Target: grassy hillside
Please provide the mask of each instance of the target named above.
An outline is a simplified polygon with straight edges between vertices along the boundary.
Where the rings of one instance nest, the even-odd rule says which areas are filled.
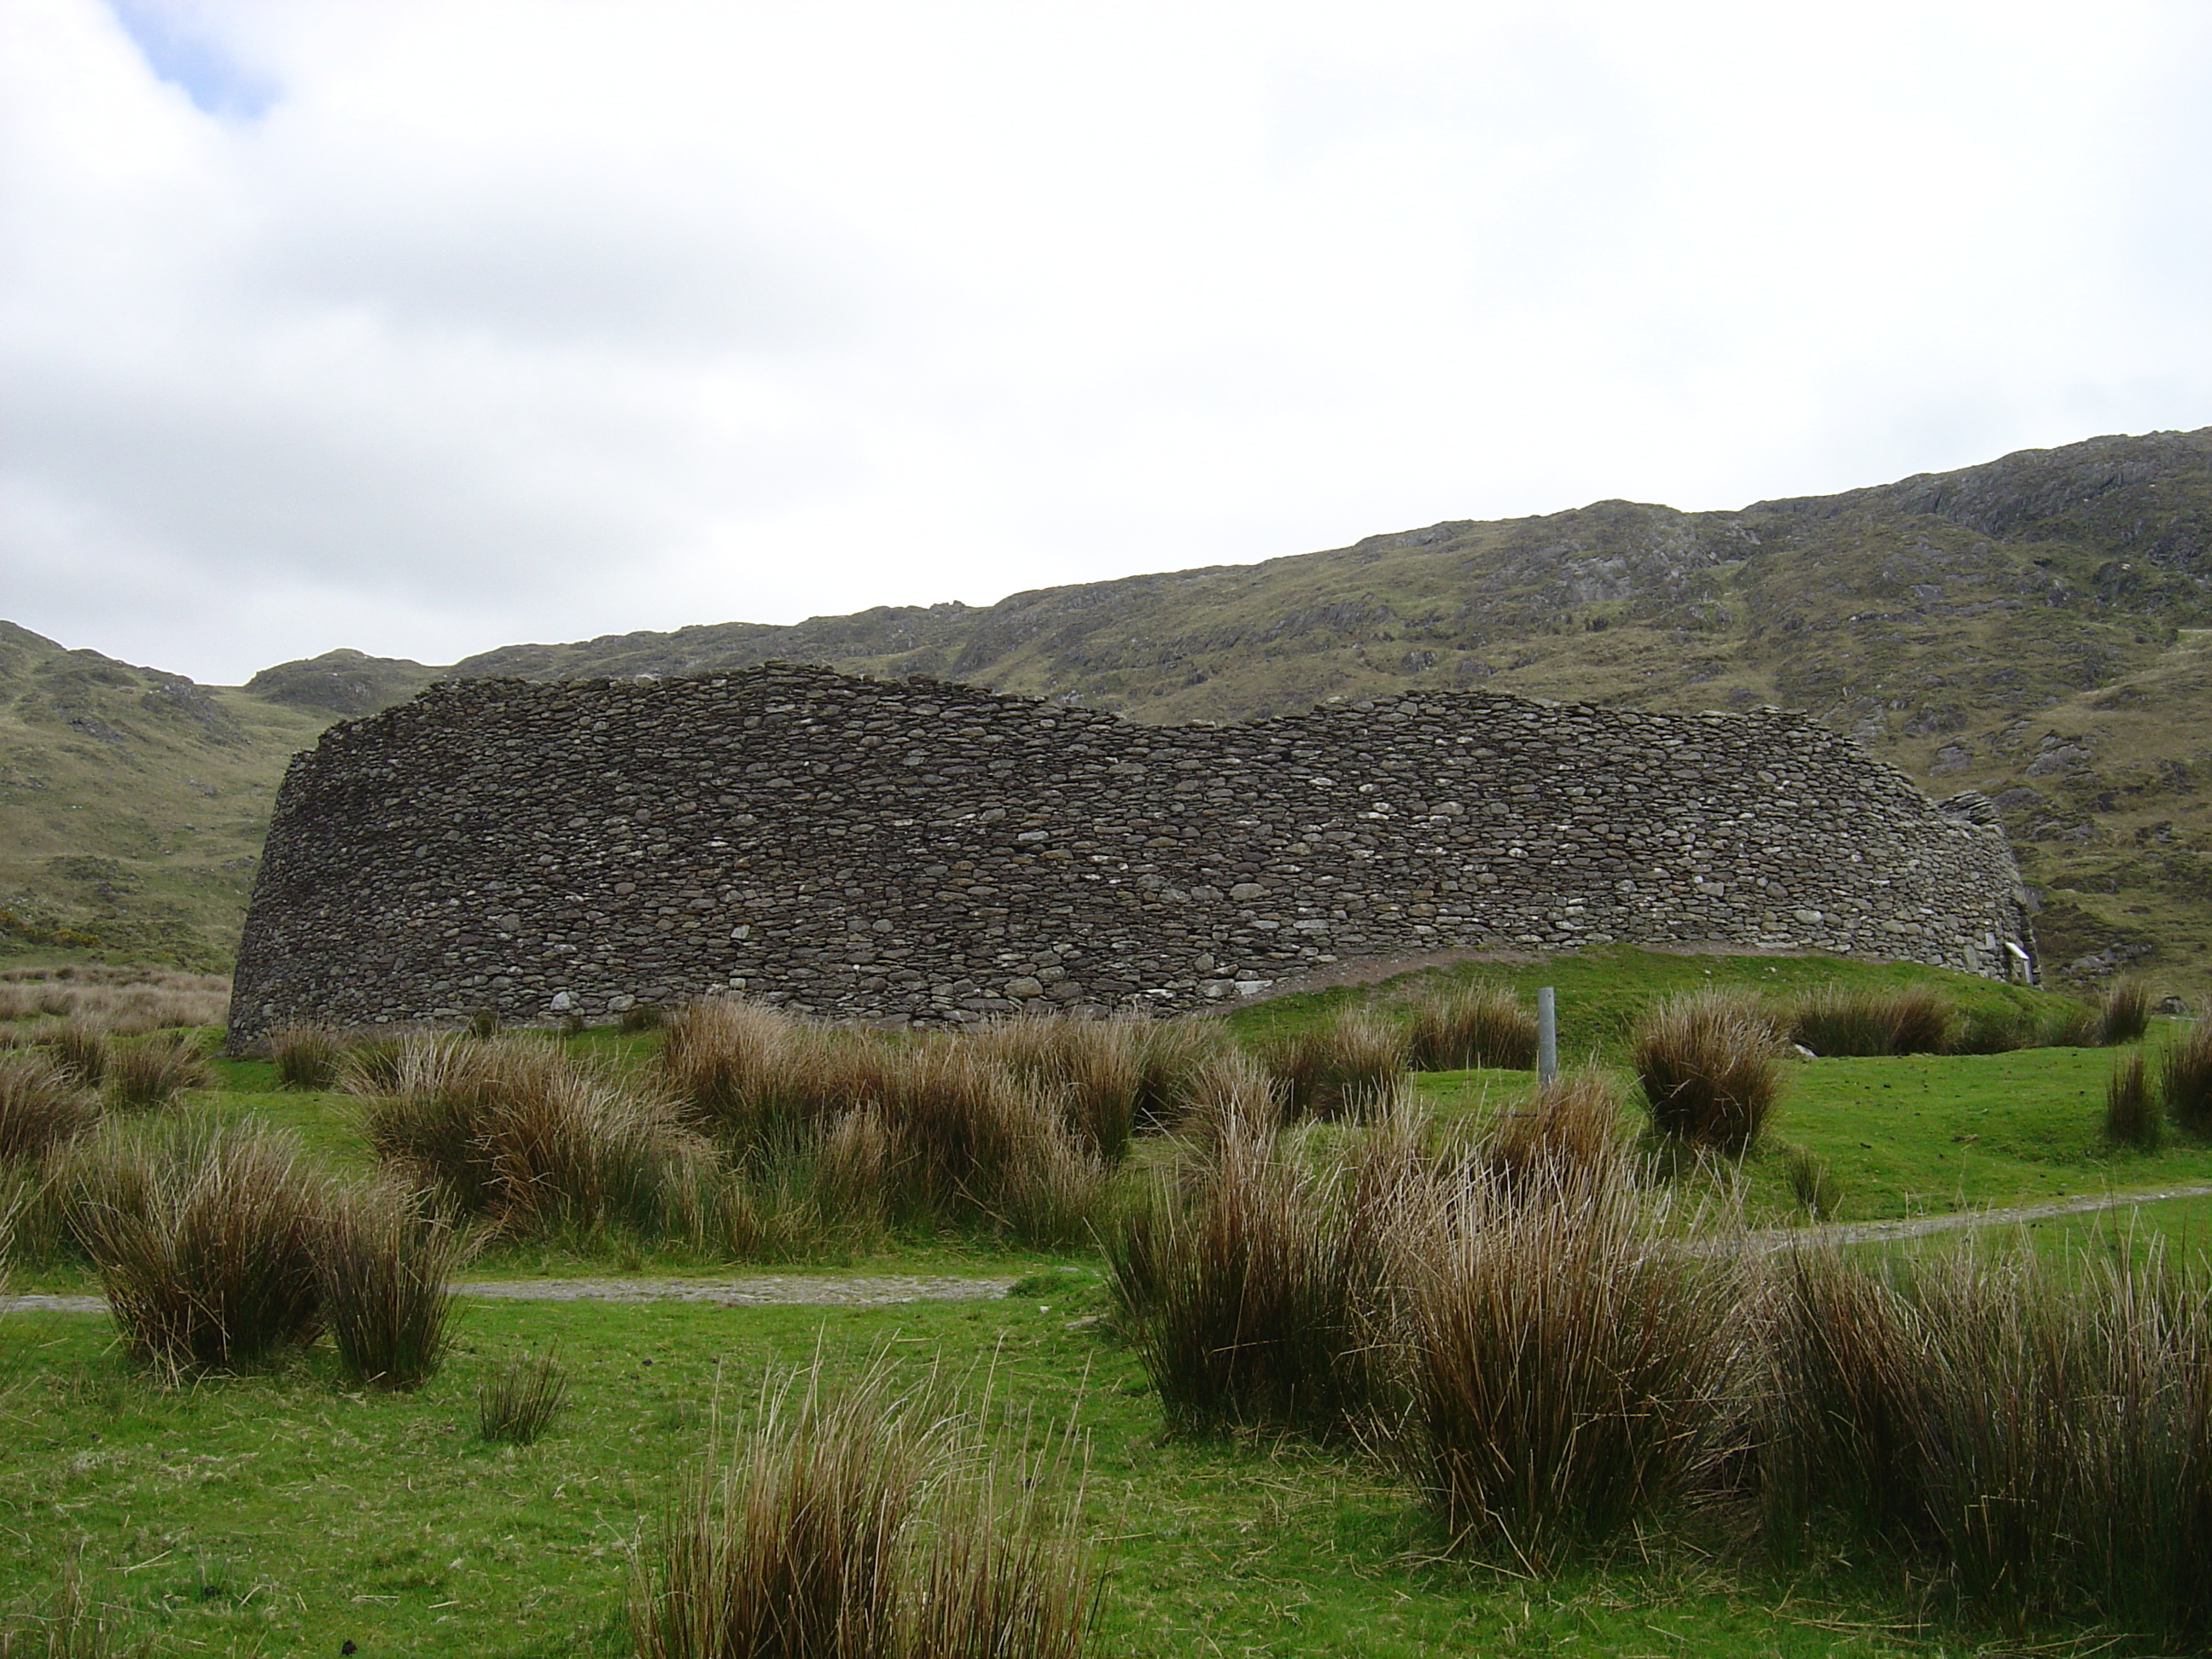
[[[2212,990],[2212,430],[2091,441],[1850,493],[1698,514],[1616,501],[1523,520],[1444,523],[1330,551],[1015,594],[994,605],[883,608],[783,627],[731,623],[495,650],[444,670],[344,652],[269,669],[238,692],[211,692],[9,631],[0,678],[11,713],[52,702],[15,663],[46,647],[57,678],[120,742],[40,726],[50,789],[128,772],[125,755],[200,781],[131,797],[143,840],[214,817],[193,804],[201,786],[238,791],[234,856],[247,850],[246,797],[274,783],[281,754],[331,718],[386,706],[441,674],[514,674],[536,678],[683,673],[787,658],[881,675],[927,673],[1165,720],[1247,718],[1410,685],[1488,689],[1663,709],[1796,706],[1853,733],[1939,796],[1972,787],[1997,798],[2030,881],[2046,891],[2039,931],[2051,967],[2087,979],[2133,965],[2194,1000]],[[81,836],[59,795],[9,782],[3,798],[49,848],[0,866],[0,890],[46,904],[47,919],[155,935],[163,860],[118,832]],[[220,951],[237,903],[210,889],[196,902],[198,939]],[[71,878],[55,860],[106,858],[140,887]],[[196,696],[223,729],[183,711]]]
[[[10,957],[125,957],[208,969],[227,967],[278,781],[289,754],[311,742],[328,719],[230,690],[201,687],[181,677],[123,665],[89,651],[68,651],[28,631],[0,623],[0,952]]]

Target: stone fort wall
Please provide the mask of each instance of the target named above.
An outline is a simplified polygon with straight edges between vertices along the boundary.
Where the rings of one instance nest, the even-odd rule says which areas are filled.
[[[1040,1006],[1196,1007],[1259,990],[1345,957],[1475,948],[1697,941],[1914,959],[2004,977],[2030,945],[2013,857],[1988,812],[1942,808],[1849,740],[1798,714],[1669,716],[1466,692],[1358,702],[1243,725],[1159,727],[946,683],[864,681],[813,668],[775,665],[726,676],[647,683],[481,681],[442,684],[383,714],[334,726],[289,769],[244,931],[233,1006],[234,1042],[285,1024],[457,1019],[484,1007],[523,1022],[729,991],[830,1016],[941,1024]]]

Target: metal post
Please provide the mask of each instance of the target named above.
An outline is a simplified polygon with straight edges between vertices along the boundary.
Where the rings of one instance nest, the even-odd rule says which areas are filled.
[[[1557,1073],[1557,1031],[1554,987],[1544,986],[1537,991],[1538,1048],[1537,1073],[1540,1086],[1547,1085],[1555,1079]]]

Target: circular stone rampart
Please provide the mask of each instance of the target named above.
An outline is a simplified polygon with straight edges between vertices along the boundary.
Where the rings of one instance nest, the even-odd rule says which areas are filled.
[[[1474,693],[1421,694],[1231,726],[1155,726],[948,683],[871,681],[772,664],[728,676],[647,682],[447,683],[378,716],[336,726],[293,763],[282,789],[242,939],[231,1015],[237,1043],[283,1024],[453,1020],[486,1008],[515,1022],[611,1015],[640,1002],[731,991],[833,1017],[949,1023],[1040,1006],[1203,1007],[1347,958],[1472,948],[1699,942],[1913,959],[2003,977],[2030,940],[2012,854],[1990,814],[1944,810],[1847,738],[1796,714],[1662,715]]]

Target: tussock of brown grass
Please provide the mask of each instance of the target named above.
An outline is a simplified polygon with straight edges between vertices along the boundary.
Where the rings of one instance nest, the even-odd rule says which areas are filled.
[[[1509,987],[1476,984],[1432,995],[1414,1006],[1406,1030],[1410,1065],[1414,1071],[1431,1072],[1487,1067],[1528,1070],[1535,1066],[1538,1035],[1535,1018]]]
[[[64,1205],[68,1227],[96,1269],[125,1345],[140,1359],[168,1378],[259,1364],[283,1348],[311,1341],[322,1327],[316,1261],[328,1197],[323,1179],[307,1167],[293,1137],[245,1124],[160,1121],[117,1127],[75,1149],[66,1167]]]
[[[448,1281],[471,1253],[471,1240],[453,1223],[424,1212],[414,1194],[381,1184],[334,1194],[318,1255],[323,1309],[334,1344],[348,1376],[358,1382],[392,1390],[414,1389],[436,1374],[448,1347],[456,1302]]]
[[[1782,1254],[1768,1268],[1763,1346],[1767,1373],[1759,1457],[1769,1535],[1782,1555],[1793,1557],[1805,1542],[1812,1517],[1821,1510],[1839,1514],[1863,1533],[1902,1546],[1919,1538],[1927,1526],[1923,1436],[1928,1379],[1922,1352],[1925,1339],[1917,1307],[1893,1284],[1889,1270],[1847,1260],[1835,1247],[1817,1245]]]
[[[1822,1056],[1881,1056],[1949,1052],[1960,1019],[1955,1006],[1937,989],[1917,986],[1893,988],[1831,986],[1813,992],[1790,1006],[1785,1018],[1795,1042]]]
[[[89,1131],[100,1121],[100,1103],[97,1096],[42,1054],[28,1054],[0,1057],[0,1165],[32,1165]]]
[[[2141,1041],[2148,1030],[2153,1007],[2152,990],[2146,981],[2128,976],[2115,980],[2106,990],[2097,1006],[2096,1040],[2100,1046],[2116,1046]]]
[[[72,1018],[42,1035],[52,1047],[57,1064],[67,1073],[86,1086],[97,1087],[104,1081],[114,1054],[114,1044],[107,1030],[82,1019]]]
[[[1213,1122],[1210,1143],[1194,1168],[1160,1175],[1109,1240],[1110,1277],[1121,1321],[1172,1419],[1192,1427],[1262,1424],[1327,1432],[1354,1424],[1372,1405],[1368,1350],[1396,1271],[1390,1212],[1412,1173],[1405,1117],[1395,1113],[1368,1134],[1380,1136],[1381,1147],[1320,1169],[1291,1152],[1272,1115],[1257,1120],[1226,1116]]]
[[[1534,1182],[1540,1188],[1559,1174],[1579,1171],[1592,1176],[1609,1172],[1624,1159],[1621,1103],[1613,1081],[1601,1072],[1567,1073],[1498,1114],[1483,1136],[1479,1152],[1492,1178],[1508,1187]]]
[[[136,1110],[156,1109],[172,1105],[186,1091],[213,1087],[215,1079],[196,1036],[182,1031],[156,1033],[115,1046],[106,1066],[106,1088],[117,1106]]]
[[[1053,1102],[1070,1126],[1097,1156],[1117,1161],[1125,1155],[1137,1120],[1146,1075],[1144,1029],[1149,1022],[1122,1017],[1092,1021],[1054,1016],[1024,1018],[996,1023],[967,1041],[987,1060],[1007,1070],[1022,1089]]]
[[[2212,1135],[2212,1014],[2200,1016],[2187,1030],[2168,1044],[2160,1056],[2159,1085],[2165,1109],[2186,1133],[2200,1137]]]
[[[380,1158],[438,1191],[443,1204],[459,1213],[487,1217],[504,1230],[536,1234],[599,1234],[614,1229],[651,1238],[682,1230],[697,1165],[708,1156],[705,1145],[682,1126],[672,1104],[581,1063],[558,1047],[528,1037],[433,1037],[404,1039],[396,1058],[393,1092],[372,1103],[366,1117],[368,1139]]]
[[[1783,1079],[1778,1059],[1780,1045],[1771,1016],[1749,999],[1722,993],[1703,993],[1668,1001],[1647,1014],[1632,1036],[1632,1059],[1656,1130],[1688,1146],[1739,1156],[1754,1143],[1781,1092]]]
[[[659,1066],[671,1091],[752,1183],[742,1209],[755,1231],[798,1212],[795,1184],[811,1181],[822,1226],[852,1236],[883,1224],[997,1230],[1042,1245],[1082,1238],[1104,1193],[1111,1158],[1120,1157],[1143,1094],[1143,1037],[1129,1022],[1019,1021],[974,1036],[933,1036],[898,1040],[821,1024],[733,1000],[692,1003],[671,1018]]]
[[[1389,1019],[1364,1008],[1352,1008],[1312,1025],[1267,1040],[1261,1047],[1259,1058],[1277,1079],[1291,1116],[1323,1118],[1358,1117],[1386,1109],[1404,1082],[1408,1060],[1406,1033]]]
[[[880,1360],[842,1388],[825,1382],[821,1364],[765,1395],[747,1429],[682,1483],[659,1528],[637,1554],[629,1607],[633,1642],[644,1659],[1075,1659],[1089,1624],[1090,1581],[1078,1530],[1080,1492],[1066,1492],[1066,1454],[1004,1463],[989,1450],[980,1424],[930,1387],[903,1389]]]
[[[2146,1151],[2156,1151],[2164,1142],[2165,1121],[2146,1058],[2139,1050],[2117,1058],[2107,1086],[2104,1133],[2108,1140]]]
[[[307,1091],[326,1091],[336,1086],[347,1049],[341,1034],[319,1027],[295,1025],[271,1031],[265,1042],[282,1087]]]
[[[1404,1256],[1414,1267],[1407,1341],[1413,1408],[1406,1451],[1412,1470],[1461,1544],[1543,1571],[1576,1551],[1603,1546],[1696,1492],[1729,1449],[1733,1403],[1748,1352],[1735,1265],[1726,1255],[1671,1247],[1662,1216],[1632,1185],[1547,1171],[1534,1193],[1525,1184],[1506,1201],[1485,1201],[1480,1191],[1448,1194],[1416,1225]]]

